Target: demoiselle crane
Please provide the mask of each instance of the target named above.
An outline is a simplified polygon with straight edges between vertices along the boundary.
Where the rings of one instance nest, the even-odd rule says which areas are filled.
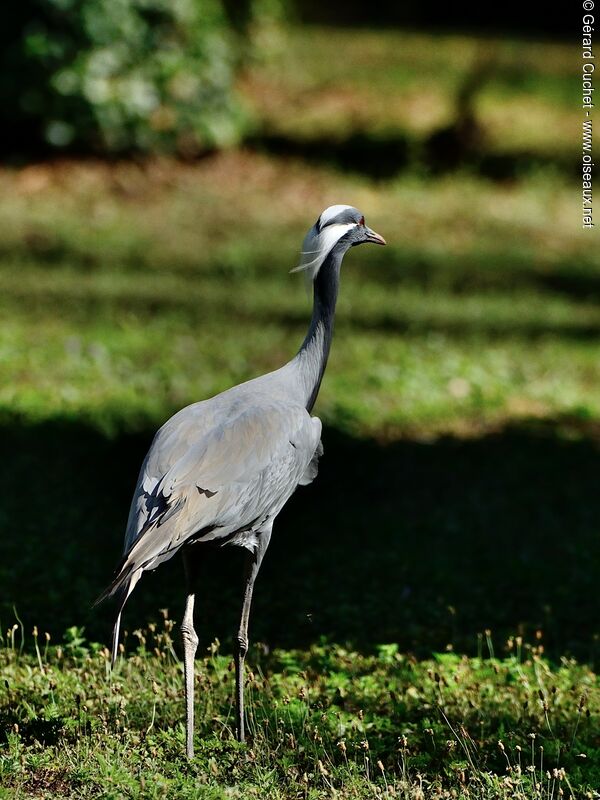
[[[309,484],[316,477],[321,448],[321,420],[310,415],[317,397],[330,350],[342,259],[349,247],[369,242],[384,245],[386,240],[366,226],[364,217],[354,206],[336,205],[327,208],[305,236],[299,264],[293,271],[305,270],[314,287],[313,313],[308,331],[297,355],[283,367],[184,408],[168,420],[157,433],[141,468],[127,523],[123,556],[113,581],[96,602],[115,596],[119,608],[113,632],[112,665],[117,657],[121,616],[125,603],[144,572],[152,570],[181,550],[188,589],[181,630],[183,645],[186,718],[186,754],[191,759],[194,753],[194,662],[198,641],[193,619],[197,568],[204,543],[233,544],[247,549],[241,618],[236,640],[235,667],[238,740],[244,741],[244,662],[248,647],[248,624],[254,583],[270,539],[274,520],[297,486]]]

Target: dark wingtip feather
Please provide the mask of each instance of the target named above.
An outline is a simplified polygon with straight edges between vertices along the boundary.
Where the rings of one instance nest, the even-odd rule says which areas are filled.
[[[117,567],[115,576],[109,586],[104,589],[94,602],[92,607],[96,607],[104,601],[118,594],[119,590],[124,587],[127,592],[127,586],[125,585],[130,579],[132,570],[130,568],[125,571],[126,558],[123,558]]]
[[[114,669],[118,654],[119,638],[122,612],[129,595],[129,589],[131,581],[131,573],[125,575],[119,576],[102,593],[95,601],[94,607],[109,598],[115,597],[118,605],[118,613],[113,627],[111,657],[111,669]]]
[[[93,607],[97,606],[105,600],[111,598],[116,598],[118,606],[118,613],[113,628],[111,656],[111,669],[114,669],[118,654],[119,637],[122,612],[130,592],[129,592],[132,576],[132,569],[124,570],[125,564],[123,561],[119,566],[116,576],[111,583],[98,597],[94,602]]]

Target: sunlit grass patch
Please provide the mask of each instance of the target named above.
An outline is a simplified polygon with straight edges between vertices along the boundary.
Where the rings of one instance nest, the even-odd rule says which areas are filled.
[[[267,651],[255,646],[247,676],[249,742],[242,747],[233,740],[233,697],[231,661],[215,642],[197,663],[197,757],[189,764],[183,755],[181,668],[173,648],[174,625],[165,613],[161,621],[127,636],[129,655],[120,658],[115,674],[110,674],[106,648],[88,643],[77,628],[69,630],[62,645],[51,645],[35,631],[34,650],[21,651],[22,631],[17,625],[6,634],[1,654],[4,681],[0,691],[0,711],[6,729],[0,765],[3,787],[25,794],[47,797],[73,793],[80,797],[107,795],[179,796],[236,797],[325,796],[334,791],[339,798],[395,797],[468,798],[527,798],[584,797],[597,781],[595,721],[600,710],[598,679],[591,670],[569,659],[553,666],[542,657],[540,648],[512,637],[505,658],[494,657],[489,632],[486,653],[471,659],[446,652],[423,662],[399,653],[396,645],[383,645],[370,655],[323,643],[306,651]]]
[[[568,45],[551,42],[449,34],[397,31],[336,30],[316,28],[288,30],[268,60],[249,71],[240,85],[262,126],[296,140],[308,140],[324,136],[342,141],[360,130],[371,136],[405,136],[412,145],[455,120],[458,97],[462,87],[472,79],[477,85],[472,106],[486,134],[487,146],[491,152],[515,153],[522,151],[549,157],[574,155],[576,147],[570,114],[570,53]]]
[[[65,164],[4,173],[0,254],[0,305],[4,312],[0,397],[2,407],[38,416],[67,412],[97,418],[115,415],[160,420],[177,408],[283,363],[299,347],[311,309],[300,282],[286,273],[294,265],[303,232],[319,209],[340,199],[357,203],[390,243],[378,252],[363,248],[349,254],[344,267],[338,314],[338,332],[320,402],[321,415],[362,432],[506,416],[519,407],[597,414],[598,330],[600,320],[594,299],[599,290],[597,254],[573,230],[570,214],[572,187],[551,175],[537,174],[518,184],[496,185],[467,174],[432,181],[412,175],[377,189],[368,181],[247,154],[229,154],[190,168],[159,162],[144,167]],[[277,219],[272,214],[275,187],[280,187]]]

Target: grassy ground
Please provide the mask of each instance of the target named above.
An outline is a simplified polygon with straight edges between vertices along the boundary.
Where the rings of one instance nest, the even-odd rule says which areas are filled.
[[[56,796],[71,792],[80,797],[285,798],[290,797],[519,798],[592,797],[600,779],[596,722],[600,707],[596,675],[569,659],[551,668],[540,656],[539,649],[511,640],[511,657],[494,659],[491,641],[487,642],[486,657],[468,658],[449,653],[422,662],[400,654],[395,645],[382,646],[371,657],[337,646],[313,646],[306,650],[253,652],[253,670],[248,677],[250,743],[242,747],[233,740],[232,665],[214,643],[209,656],[198,661],[199,737],[197,757],[189,764],[181,757],[185,737],[181,721],[181,667],[173,657],[172,622],[168,618],[134,635],[138,651],[110,674],[107,649],[88,645],[74,628],[61,648],[51,648],[36,639],[37,658],[19,655],[20,630],[10,637],[1,655],[4,679],[2,720],[6,728],[6,742],[0,766],[1,797]]]
[[[60,414],[127,419],[142,415],[153,422],[186,402],[282,363],[299,345],[311,310],[299,278],[289,276],[305,228],[324,206],[341,198],[369,210],[369,221],[391,241],[385,250],[356,249],[345,262],[336,347],[320,402],[321,415],[358,433],[435,425],[447,429],[453,422],[512,417],[515,413],[597,415],[600,410],[598,343],[598,252],[577,228],[573,185],[548,173],[500,186],[469,175],[432,179],[409,177],[383,185],[247,153],[225,155],[191,168],[153,164],[145,168],[84,165],[41,166],[1,174],[0,231],[3,254],[0,301],[4,315],[0,407],[34,416]],[[281,204],[275,219],[271,208],[274,191]]]
[[[598,788],[598,569],[597,481],[600,470],[600,258],[594,240],[580,231],[578,187],[572,182],[568,62],[561,46],[493,43],[494,67],[472,101],[486,132],[485,153],[511,160],[510,175],[491,181],[475,164],[451,174],[426,171],[426,138],[451,120],[457,92],[483,56],[476,39],[383,34],[359,35],[315,30],[292,37],[287,60],[258,65],[241,83],[264,129],[252,148],[208,158],[198,164],[61,162],[0,171],[0,471],[4,491],[0,517],[1,742],[0,796],[213,797],[414,797],[530,798],[593,797]],[[181,567],[171,562],[144,579],[127,610],[127,657],[110,680],[104,647],[113,610],[89,608],[113,570],[137,468],[157,426],[177,408],[284,362],[302,340],[311,308],[300,281],[290,275],[303,233],[322,209],[333,202],[355,203],[389,242],[387,249],[358,248],[345,259],[335,342],[317,411],[325,423],[325,457],[315,486],[297,493],[282,514],[258,583],[253,619],[249,685],[252,740],[246,749],[231,742],[232,690],[228,655],[240,599],[240,553],[217,553],[208,560],[198,614],[201,648],[197,761],[188,766],[182,758],[181,675],[172,648],[173,624],[159,616],[158,628],[144,629],[162,606],[181,618]],[[413,161],[392,160],[388,180],[374,180],[371,165],[392,157],[398,139],[417,149]],[[335,149],[359,161],[353,170],[336,170]],[[343,74],[327,55],[332,35],[345,64]],[[334,149],[306,146],[310,134],[334,141]],[[519,104],[538,115],[533,126]],[[39,629],[38,655],[31,632]]]
[[[532,162],[575,163],[576,141],[573,135],[571,72],[572,48],[567,44],[518,41],[502,38],[416,33],[308,28],[283,38],[270,41],[273,57],[249,72],[241,84],[263,130],[271,134],[283,134],[298,143],[318,140],[322,143],[321,157],[364,133],[398,157],[405,151],[409,158],[413,149],[420,150],[425,138],[456,120],[458,98],[467,86],[468,106],[480,123],[487,151],[512,158],[526,154]],[[399,165],[392,161],[382,175],[393,173]]]

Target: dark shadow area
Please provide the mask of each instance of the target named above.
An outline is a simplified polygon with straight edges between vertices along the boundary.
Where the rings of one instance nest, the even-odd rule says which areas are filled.
[[[302,22],[324,24],[354,28],[383,26],[408,27],[427,32],[475,32],[496,37],[502,33],[539,37],[543,35],[561,39],[566,37],[564,18],[557,7],[549,7],[541,14],[536,6],[529,7],[514,0],[503,4],[500,11],[496,6],[465,4],[461,6],[438,4],[433,8],[416,0],[405,0],[401,3],[390,0],[383,0],[366,8],[360,0],[324,3],[313,0],[294,0],[293,6]]]
[[[0,730],[4,732],[13,730],[14,726],[18,726],[20,735],[26,739],[32,741],[36,740],[46,747],[55,745],[60,738],[64,735],[64,729],[65,719],[58,717],[48,720],[38,717],[28,720],[24,723],[21,709],[17,701],[9,709],[3,710],[0,714]]]
[[[513,254],[508,261],[501,241],[496,249],[472,253],[462,253],[458,256],[445,255],[439,259],[429,259],[422,251],[403,249],[377,252],[369,260],[368,280],[379,284],[457,295],[492,292],[496,294],[515,292],[521,293],[529,291],[551,294],[579,302],[587,301],[596,303],[600,301],[600,271],[591,258],[596,255],[591,253],[587,264],[567,259],[537,259],[532,263],[530,255],[525,253],[521,258]]]
[[[402,310],[402,301],[399,297],[398,310],[394,314],[362,315],[353,310],[351,315],[339,313],[335,328],[340,332],[345,330],[388,334],[395,336],[422,338],[437,333],[456,341],[466,341],[475,338],[491,341],[506,340],[534,342],[551,337],[559,337],[564,341],[597,341],[600,336],[600,321],[585,324],[576,320],[557,323],[534,319],[528,320],[509,315],[503,320],[486,319],[483,315],[464,319],[436,314],[430,316],[412,316]],[[298,329],[298,336],[306,325],[306,314],[264,314],[264,323],[276,321],[286,329]],[[252,319],[263,319],[252,314]]]
[[[597,340],[600,335],[600,320],[594,324],[582,324],[566,322],[559,324],[547,323],[541,320],[525,320],[521,322],[512,318],[508,318],[502,322],[487,321],[482,324],[480,319],[467,320],[444,318],[429,318],[415,319],[401,313],[392,315],[381,315],[378,319],[354,317],[346,323],[348,328],[368,332],[387,333],[397,336],[402,335],[420,337],[437,333],[458,341],[471,339],[477,337],[488,340],[521,340],[533,342],[550,337],[559,337],[563,340],[580,341]],[[339,324],[340,331],[344,323]]]
[[[534,279],[536,284],[542,289],[580,301],[600,301],[600,273],[580,272],[573,268],[570,270],[566,269],[544,274],[540,273],[535,275]]]
[[[345,138],[319,137],[308,139],[290,137],[279,134],[264,132],[248,139],[246,143],[252,149],[272,155],[300,158],[312,163],[325,164],[380,180],[391,178],[405,170],[410,165],[410,140],[401,134],[390,136],[374,135],[366,131],[356,131]]]
[[[391,641],[420,655],[450,644],[462,651],[476,653],[478,632],[489,628],[499,653],[508,635],[520,632],[531,640],[540,628],[549,655],[570,653],[591,661],[600,608],[597,579],[600,563],[598,488],[600,457],[598,426],[560,420],[512,426],[474,439],[444,438],[428,444],[408,439],[386,444],[357,439],[331,429],[324,433],[325,454],[317,482],[298,491],[281,514],[257,585],[251,637],[270,646],[303,646],[324,636],[363,647]],[[108,604],[93,610],[90,605],[109,579],[119,555],[129,502],[139,467],[154,430],[108,438],[79,422],[63,420],[30,425],[4,418],[0,431],[3,499],[0,515],[0,621],[4,632],[14,622],[13,603],[24,623],[29,646],[33,624],[57,641],[71,625],[85,625],[88,638],[108,642],[113,610]],[[226,547],[212,554],[198,603],[198,628],[204,647],[217,635],[229,647],[240,604],[242,551]],[[125,627],[132,631],[167,606],[178,620],[184,601],[182,567],[177,557],[141,581],[126,610]]]
[[[413,140],[402,134],[375,135],[366,131],[356,131],[344,138],[318,137],[307,139],[266,132],[252,136],[246,142],[247,146],[259,152],[277,156],[299,158],[311,163],[327,165],[376,180],[394,179],[407,170],[423,170],[433,175],[442,175],[466,169],[493,181],[510,181],[519,179],[530,173],[548,168],[575,178],[579,169],[576,157],[569,153],[544,154],[532,151],[491,152],[481,145],[472,141],[472,132],[461,120],[454,125],[435,132],[424,142]]]

